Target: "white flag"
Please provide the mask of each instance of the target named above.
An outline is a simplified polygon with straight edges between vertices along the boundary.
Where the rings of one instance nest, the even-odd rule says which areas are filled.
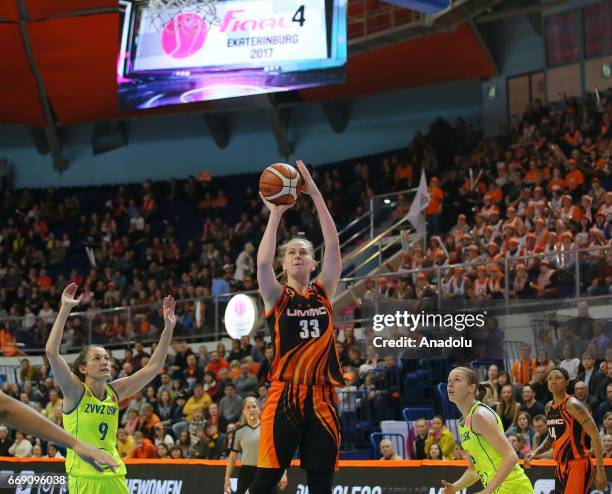
[[[411,222],[418,234],[423,238],[426,234],[426,221],[424,212],[430,202],[430,196],[428,192],[426,175],[424,169],[422,171],[418,189],[414,198],[407,216],[408,220]]]

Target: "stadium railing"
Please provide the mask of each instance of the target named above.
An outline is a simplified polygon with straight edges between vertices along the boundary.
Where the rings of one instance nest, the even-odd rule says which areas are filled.
[[[435,296],[428,300],[430,309],[448,308],[449,300],[440,295],[440,286],[444,272],[458,267],[471,268],[493,264],[502,264],[504,273],[503,297],[499,299],[478,301],[478,306],[507,314],[523,311],[541,312],[557,306],[572,307],[579,299],[588,299],[590,304],[610,304],[610,294],[591,296],[582,284],[587,270],[592,270],[594,266],[586,266],[583,260],[591,258],[596,253],[607,253],[612,250],[612,246],[600,246],[561,252],[465,263],[449,266],[445,265],[397,272],[378,272],[371,275],[342,278],[339,291],[357,282],[371,278],[375,280],[377,289],[379,277],[384,277],[390,280],[405,277],[411,277],[423,272],[429,273],[429,279],[434,281]],[[150,304],[100,309],[71,313],[62,350],[67,351],[81,348],[85,344],[96,343],[111,347],[121,347],[139,337],[144,343],[155,341],[163,326],[161,314],[161,301]],[[510,297],[510,266],[515,263],[562,256],[574,258],[573,267],[572,291],[561,298],[520,300]],[[177,330],[177,337],[189,341],[217,341],[227,336],[223,326],[223,315],[227,302],[235,293],[226,293],[206,298],[184,299],[177,301],[179,319],[185,314],[184,307],[193,307],[193,325],[190,330]],[[43,348],[28,344],[32,332],[24,331],[26,318],[5,316],[0,318],[0,329],[9,329],[17,341],[25,343],[24,352],[28,354],[43,353]],[[255,330],[265,331],[266,327],[263,318],[263,304],[256,290],[243,292],[253,297],[257,304],[259,317]],[[125,325],[125,339],[119,339],[106,336],[106,328],[114,321]],[[339,326],[354,325],[364,326],[371,322],[369,318],[351,319],[340,316],[335,319]],[[374,311],[378,310],[382,297],[374,297]]]

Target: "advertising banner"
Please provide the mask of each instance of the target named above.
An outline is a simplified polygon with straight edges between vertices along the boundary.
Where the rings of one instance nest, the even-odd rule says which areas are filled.
[[[441,480],[454,481],[461,476],[467,465],[463,462],[402,461],[394,462],[368,461],[340,461],[340,469],[335,476],[333,494],[443,494]],[[194,494],[204,492],[222,494],[225,469],[225,461],[194,461],[138,460],[127,463],[128,467],[127,483],[130,494]],[[3,458],[0,462],[0,490],[17,494],[67,494],[63,461],[19,461]],[[554,467],[552,462],[540,462],[526,471],[534,486],[534,494],[550,494],[554,492]],[[283,494],[308,494],[305,472],[294,466],[288,473],[289,483]],[[482,487],[476,485],[461,494],[477,493]],[[612,462],[606,464],[608,471],[608,478],[612,478]],[[236,488],[238,468],[231,487]],[[603,494],[610,494],[611,482]],[[586,494],[596,494],[601,492],[594,489]]]

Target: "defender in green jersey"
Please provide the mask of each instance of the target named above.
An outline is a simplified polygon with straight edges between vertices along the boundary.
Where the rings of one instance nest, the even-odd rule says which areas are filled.
[[[75,299],[77,285],[73,282],[63,291],[61,307],[46,345],[46,353],[53,371],[54,378],[63,393],[63,418],[64,428],[79,440],[111,455],[119,469],[104,469],[101,473],[69,450],[66,460],[66,471],[68,475],[68,494],[129,494],[125,481],[126,469],[117,451],[116,445],[119,416],[119,402],[140,390],[155,378],[164,365],[176,321],[174,300],[170,295],[163,300],[165,326],[158,344],[147,365],[134,374],[108,383],[111,372],[111,365],[108,353],[103,347],[93,345],[84,348],[75,361],[72,371],[59,352],[63,329],[71,309],[80,303],[80,299]]]
[[[448,392],[449,400],[455,403],[463,415],[459,428],[462,447],[468,454],[469,468],[460,479],[451,484],[443,480],[444,494],[453,494],[474,484],[479,480],[485,488],[478,494],[533,494],[533,486],[518,463],[517,455],[504,434],[501,419],[491,408],[480,402],[486,391],[483,385],[479,384],[476,373],[469,368],[459,367],[451,371],[448,380]]]

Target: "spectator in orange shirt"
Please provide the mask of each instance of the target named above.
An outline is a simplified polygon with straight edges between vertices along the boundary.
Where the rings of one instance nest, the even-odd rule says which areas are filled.
[[[569,171],[564,179],[569,190],[572,195],[581,193],[581,189],[585,182],[584,174],[578,169],[576,161],[574,159],[570,159],[568,162]]]
[[[12,334],[11,334],[10,330],[4,328],[0,328],[0,354],[4,356],[14,356],[22,354],[21,352],[17,350],[16,341]]]
[[[49,230],[47,224],[42,220],[38,220],[35,224],[35,228],[38,232],[41,238],[46,238],[48,234]]]
[[[551,179],[548,183],[547,188],[549,192],[552,192],[555,185],[559,186],[562,191],[566,184],[564,179],[562,177],[562,173],[560,168],[556,167],[553,170],[553,175]]]
[[[521,386],[529,383],[535,374],[536,360],[531,357],[531,346],[524,342],[520,347],[520,358],[513,363],[512,370],[511,372],[515,383],[521,385]]]
[[[206,368],[206,372],[212,372],[216,376],[222,368],[229,368],[229,364],[225,359],[220,357],[218,351],[214,351],[210,353],[210,362]]]
[[[429,229],[429,234],[436,235],[441,234],[441,217],[444,195],[444,193],[440,187],[440,180],[436,177],[432,177],[430,180],[430,186],[428,190],[430,198],[430,202],[425,212]]]
[[[561,207],[559,213],[559,217],[563,222],[566,225],[573,221],[577,223],[580,221],[581,216],[581,212],[579,207],[573,204],[572,198],[569,194],[565,194],[562,198],[562,202]]]
[[[156,424],[160,423],[160,417],[154,413],[153,406],[149,404],[145,404],[142,408],[142,414],[139,419],[138,429],[143,433],[149,438],[153,437],[153,429]]]
[[[565,142],[573,148],[578,147],[582,142],[582,137],[580,131],[578,130],[573,122],[570,122],[570,128],[565,134],[563,138]]]
[[[39,288],[45,290],[51,287],[53,283],[52,279],[48,276],[47,271],[46,269],[42,268],[39,275],[38,279],[36,280],[36,284],[37,284]]]
[[[487,193],[492,197],[493,204],[499,204],[503,199],[504,195],[502,189],[498,186],[496,182],[491,182]]]
[[[156,449],[152,442],[148,439],[144,437],[143,433],[140,431],[136,431],[133,435],[136,447],[133,453],[133,458],[139,459],[154,458],[156,457]]]
[[[523,182],[534,185],[539,185],[541,181],[542,177],[538,170],[537,163],[534,159],[529,162],[529,168],[525,174],[523,178]]]
[[[394,174],[395,186],[395,190],[402,190],[410,187],[412,183],[413,175],[413,165],[410,163],[400,163],[397,167]]]

